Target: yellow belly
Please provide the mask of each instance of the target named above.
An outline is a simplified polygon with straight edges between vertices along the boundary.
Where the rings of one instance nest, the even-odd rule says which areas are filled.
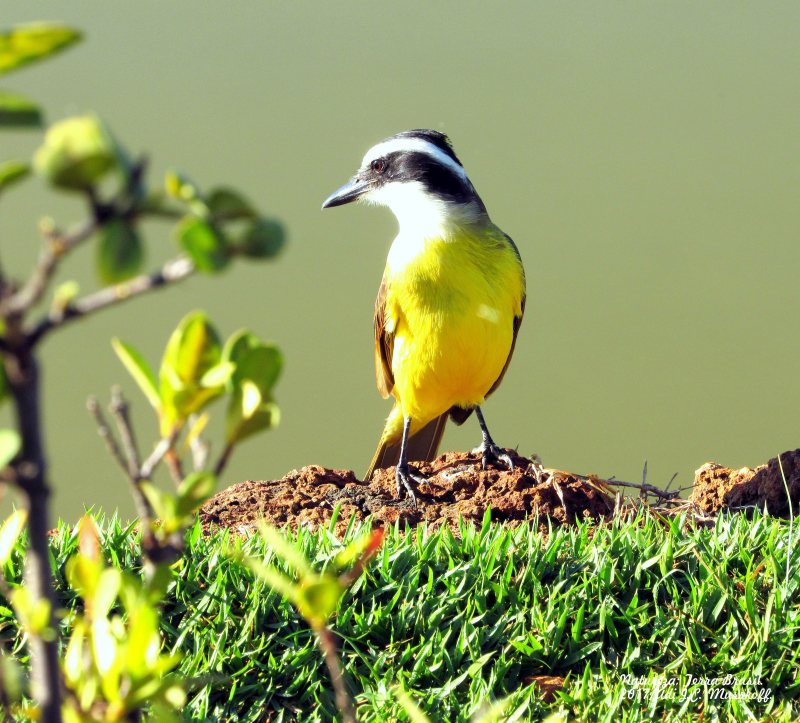
[[[480,404],[501,374],[512,348],[514,317],[520,315],[524,288],[524,277],[519,259],[512,246],[500,235],[489,239],[463,234],[447,241],[429,240],[413,259],[398,270],[387,267],[389,278],[386,309],[394,340],[391,364],[395,385],[393,392],[403,416],[412,418],[412,432],[455,405],[469,408]]]

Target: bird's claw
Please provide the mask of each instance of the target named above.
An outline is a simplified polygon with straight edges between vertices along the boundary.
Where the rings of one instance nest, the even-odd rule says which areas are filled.
[[[418,485],[427,485],[428,481],[425,477],[411,472],[409,466],[406,464],[397,466],[396,471],[397,493],[400,499],[403,495],[403,489],[407,492],[412,504],[413,509],[417,507],[416,496],[411,484],[412,479]]]
[[[513,471],[515,467],[513,461],[510,456],[503,451],[500,447],[493,442],[489,441],[484,443],[472,450],[473,454],[481,455],[481,466],[484,471],[490,463],[496,464],[501,463],[507,467],[509,471]]]

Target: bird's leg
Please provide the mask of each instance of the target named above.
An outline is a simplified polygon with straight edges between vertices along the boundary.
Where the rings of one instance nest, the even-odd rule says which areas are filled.
[[[475,409],[476,414],[481,430],[483,438],[481,445],[471,451],[474,454],[481,454],[481,463],[482,469],[486,469],[488,464],[501,462],[507,466],[509,470],[513,470],[514,466],[513,462],[509,455],[505,454],[500,447],[498,447],[491,437],[481,410],[478,405]]]
[[[412,473],[409,467],[407,457],[407,445],[411,421],[411,417],[405,416],[404,421],[400,454],[400,458],[396,467],[396,477],[398,497],[402,496],[404,487],[411,500],[413,507],[416,508],[416,498],[411,485],[412,480],[420,484],[427,484],[427,480],[423,477]]]

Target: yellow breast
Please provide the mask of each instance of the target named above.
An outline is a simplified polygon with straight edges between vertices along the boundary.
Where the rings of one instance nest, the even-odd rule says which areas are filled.
[[[402,247],[399,252],[393,247],[387,264],[386,329],[395,336],[391,363],[395,384],[394,394],[404,416],[412,416],[412,429],[420,427],[454,405],[470,407],[480,404],[503,370],[512,346],[514,317],[520,315],[525,289],[524,273],[517,252],[500,230],[489,223],[477,230],[460,230],[444,239],[427,239],[419,242],[417,248]]]

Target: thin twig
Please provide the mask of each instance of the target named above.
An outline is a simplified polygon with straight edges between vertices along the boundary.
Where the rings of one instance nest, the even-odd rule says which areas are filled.
[[[580,475],[574,475],[582,480],[592,480],[599,481],[605,484],[613,486],[632,488],[640,490],[643,493],[651,494],[663,500],[669,501],[677,499],[681,490],[666,491],[648,483],[632,483],[619,480],[610,479],[606,480],[600,480],[596,477]]]
[[[150,291],[184,280],[196,270],[194,264],[187,256],[179,256],[169,261],[160,269],[150,273],[141,275],[124,282],[104,288],[70,304],[62,310],[53,310],[37,322],[28,334],[29,344],[34,347],[45,335],[69,322],[117,304]]]
[[[118,464],[128,477],[133,481],[133,477],[130,472],[129,465],[104,417],[98,401],[96,397],[90,396],[87,402],[87,409],[94,419],[96,424],[99,436],[102,438],[111,456]]]
[[[0,315],[4,318],[10,315],[22,315],[40,301],[58,267],[60,262],[70,251],[93,235],[102,224],[94,217],[81,224],[69,233],[63,234],[53,228],[46,227],[41,230],[46,240],[36,265],[22,288],[7,299],[0,310]]]
[[[174,438],[162,438],[155,447],[153,451],[144,462],[141,467],[140,473],[143,479],[150,479],[156,466],[161,462],[167,452],[174,443]]]
[[[111,403],[109,408],[115,419],[127,460],[131,477],[139,476],[141,467],[140,456],[132,424],[129,417],[129,406],[121,391],[120,387],[114,386],[111,393]]]
[[[99,434],[104,441],[111,455],[122,469],[131,484],[131,490],[138,516],[145,526],[149,526],[153,516],[153,511],[139,484],[143,481],[137,460],[131,460],[128,447],[124,441],[126,453],[124,454],[106,421],[97,399],[93,396],[87,401],[87,406],[96,423]],[[131,429],[123,432],[121,428],[120,433],[124,440],[127,434],[132,434]],[[118,423],[118,428],[125,426]]]

